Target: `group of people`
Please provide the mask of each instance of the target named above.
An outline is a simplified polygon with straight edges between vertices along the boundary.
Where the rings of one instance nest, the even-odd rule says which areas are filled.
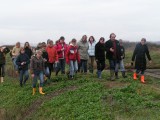
[[[86,35],[83,35],[80,41],[73,39],[67,44],[65,43],[65,39],[62,35],[59,40],[54,44],[52,40],[48,39],[46,44],[45,42],[39,43],[35,49],[32,49],[29,43],[30,42],[26,42],[22,48],[20,45],[20,41],[16,43],[11,52],[12,59],[16,73],[20,75],[19,76],[20,86],[24,86],[29,77],[29,73],[28,70],[30,69],[31,76],[33,80],[32,79],[33,95],[34,95],[36,91],[37,80],[40,79],[39,88],[39,93],[44,95],[43,88],[44,80],[50,81],[52,71],[55,71],[55,75],[56,77],[61,70],[61,74],[67,74],[69,79],[73,79],[76,73],[80,72],[84,74],[87,74],[88,67],[90,73],[94,73],[94,62],[98,63],[97,64],[97,70],[96,74],[100,80],[102,72],[105,68],[105,62],[107,58],[109,62],[110,74],[110,80],[114,80],[119,78],[118,73],[119,67],[123,77],[126,78],[126,72],[123,61],[125,57],[125,50],[123,46],[123,40],[116,40],[116,35],[113,33],[111,33],[108,40],[105,43],[105,38],[101,37],[98,42],[96,42],[94,36],[90,36],[88,40]],[[146,69],[146,55],[151,63],[151,59],[148,48],[146,44],[146,39],[142,38],[140,43],[137,44],[133,53],[131,66],[135,60],[135,67],[136,71],[133,75],[133,79],[137,80],[137,74],[141,73],[141,82],[143,83],[145,82],[144,77],[144,72]],[[5,61],[5,56],[10,50],[4,47],[0,47],[0,72],[1,82],[3,82]],[[69,64],[69,72],[65,72],[65,63]]]

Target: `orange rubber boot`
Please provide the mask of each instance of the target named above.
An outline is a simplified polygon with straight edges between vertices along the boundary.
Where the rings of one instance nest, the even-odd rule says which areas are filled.
[[[144,75],[141,75],[141,82],[144,83],[145,83],[145,79],[144,81],[145,78]]]
[[[136,80],[137,78],[137,73],[134,73],[133,75],[133,79]]]

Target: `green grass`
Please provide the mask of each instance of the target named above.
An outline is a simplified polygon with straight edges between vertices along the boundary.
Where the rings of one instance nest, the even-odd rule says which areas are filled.
[[[128,78],[122,79],[122,77],[114,82],[106,80],[109,76],[109,71],[104,71],[102,75],[103,77],[101,80],[97,79],[96,73],[92,74],[84,75],[78,73],[75,80],[68,80],[66,76],[61,76],[55,77],[53,74],[52,78],[51,83],[44,86],[44,90],[46,93],[46,95],[40,95],[37,89],[36,95],[32,96],[31,78],[23,88],[19,87],[18,78],[8,77],[10,76],[6,75],[4,84],[0,84],[0,118],[2,119],[17,120],[21,118],[23,113],[31,106],[34,106],[34,102],[39,100],[43,100],[35,110],[35,111],[28,116],[25,116],[25,119],[32,120],[95,120],[160,120],[160,81],[157,79],[149,77],[146,77],[146,84],[141,84],[139,80],[135,81],[132,78],[132,74],[128,72]],[[158,51],[151,53],[152,58],[155,58],[154,63],[158,66],[160,62],[158,58]],[[131,52],[126,55],[126,61],[130,62]],[[7,62],[7,68],[11,67],[11,63],[8,57]],[[77,89],[67,89],[73,86]],[[54,93],[58,94],[55,96],[50,96]]]

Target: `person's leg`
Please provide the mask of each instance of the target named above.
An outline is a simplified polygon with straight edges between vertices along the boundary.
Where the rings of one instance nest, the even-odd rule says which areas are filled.
[[[56,73],[55,75],[57,76],[62,67],[62,59],[59,59],[59,62],[54,64],[57,64],[55,65]]]
[[[70,65],[69,63],[70,69],[70,78],[73,78],[74,70],[74,65],[72,60],[70,60]]]
[[[87,60],[84,60],[84,65],[83,63],[84,67],[84,73],[87,73]]]
[[[91,73],[93,73],[94,69],[94,65],[95,57],[93,55],[91,58]]]
[[[115,78],[114,79],[115,67],[115,61],[113,60],[109,60],[110,68],[110,80],[114,80]]]
[[[119,79],[118,75],[118,71],[119,69],[120,63],[116,62],[115,67],[115,75],[116,79]]]
[[[42,89],[44,82],[44,75],[42,70],[39,74],[40,83],[39,88],[39,93],[41,94],[45,94],[43,91],[43,87]]]
[[[96,61],[97,65],[97,77],[100,78],[101,76],[100,77],[101,73],[101,65],[100,61]]]
[[[127,77],[125,74],[126,71],[124,65],[124,61],[122,59],[120,62],[120,69],[122,73],[122,77],[125,78]]]
[[[25,70],[24,73],[24,82],[23,82],[25,86],[26,81],[28,80],[29,76],[28,70]]]
[[[3,65],[0,65],[0,76],[1,82],[4,82],[5,70],[5,64],[1,64]]]
[[[62,59],[61,63],[62,61],[61,66],[61,74],[65,74],[65,59]]]
[[[33,91],[32,95],[34,95],[36,91],[37,78],[37,74],[34,73],[34,76],[32,82]]]
[[[23,79],[24,71],[22,70],[19,71],[19,77],[20,85],[22,88],[23,83],[22,85],[23,82]]]
[[[141,70],[141,82],[144,83],[145,83],[145,79],[144,72],[146,70]]]

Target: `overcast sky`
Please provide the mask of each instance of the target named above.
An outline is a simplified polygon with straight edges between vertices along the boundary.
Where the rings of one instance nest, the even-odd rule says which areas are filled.
[[[159,13],[160,9],[160,0],[0,0],[0,44],[14,44],[18,41],[23,43],[27,41],[31,43],[36,43],[44,41],[48,39],[57,40],[60,36],[64,36],[66,38],[66,42],[70,41],[73,38],[80,39],[82,35],[86,34],[88,37],[92,35],[96,38],[96,41],[98,41],[100,37],[105,37],[106,40],[108,40],[109,34],[113,32],[117,35],[117,39],[121,38],[122,39],[132,41],[139,41],[143,36],[149,41],[160,41],[160,17]]]

